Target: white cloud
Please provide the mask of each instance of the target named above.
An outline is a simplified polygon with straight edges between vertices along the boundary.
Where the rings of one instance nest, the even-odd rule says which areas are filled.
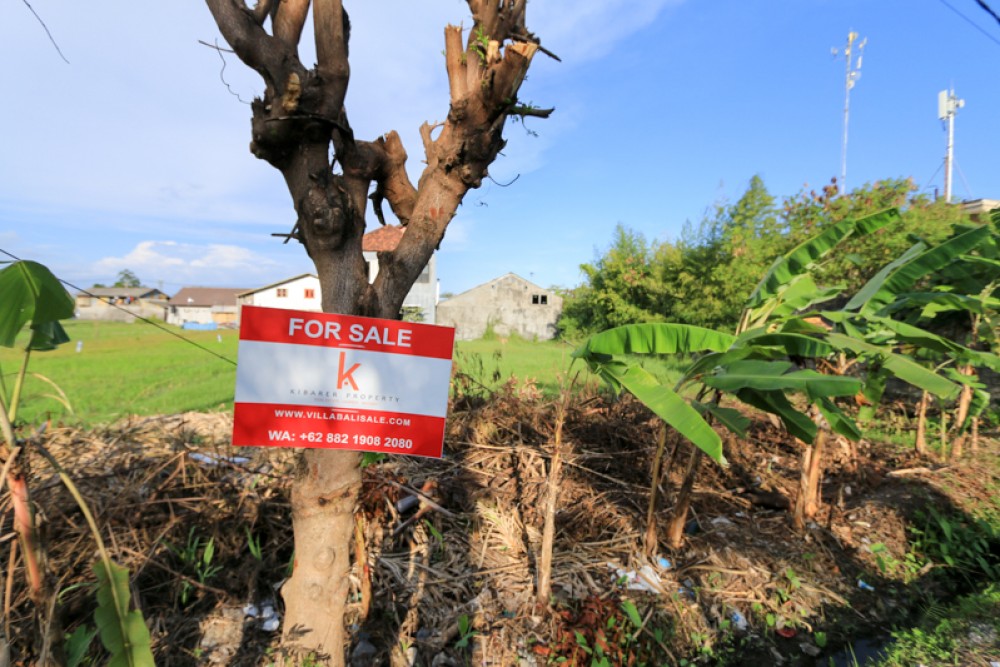
[[[142,241],[123,257],[106,257],[94,263],[90,270],[96,275],[114,276],[123,269],[129,269],[147,283],[152,284],[161,280],[173,284],[228,285],[238,282],[242,284],[249,280],[260,280],[282,266],[277,262],[245,247],[219,244],[191,244],[172,241]]]

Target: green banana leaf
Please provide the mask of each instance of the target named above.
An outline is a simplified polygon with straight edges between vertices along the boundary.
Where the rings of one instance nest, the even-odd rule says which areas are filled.
[[[735,345],[772,346],[781,348],[786,355],[810,358],[826,357],[837,352],[833,346],[820,339],[805,334],[780,332],[774,333],[761,333],[760,329],[740,336]]]
[[[897,295],[913,289],[919,280],[932,273],[941,269],[965,253],[975,248],[991,235],[988,226],[981,226],[970,230],[949,239],[904,261],[900,258],[889,265],[894,268],[889,271],[882,270],[866,284],[845,306],[845,310],[867,314],[876,312],[894,301]],[[909,250],[903,257],[910,255]]]
[[[13,347],[16,337],[26,323],[30,323],[32,328],[37,330],[44,324],[74,317],[74,301],[53,274],[43,265],[30,261],[16,261],[0,271],[0,346]],[[43,346],[46,334],[40,334],[39,344]]]
[[[666,323],[647,323],[620,326],[591,336],[572,354],[574,358],[586,359],[595,355],[650,354],[686,354],[709,351],[722,352],[729,349],[735,339],[732,335],[697,326]]]
[[[863,423],[867,423],[873,419],[881,402],[890,373],[877,362],[872,362],[869,366],[862,392],[868,403],[859,408],[857,420]]]
[[[671,389],[660,384],[656,378],[637,364],[614,360],[609,363],[591,362],[591,369],[613,386],[622,387],[627,390],[663,420],[719,464],[727,465],[723,455],[721,438],[693,407],[683,398]]]
[[[95,621],[103,644],[110,654],[109,667],[155,667],[151,649],[150,634],[139,611],[135,610],[129,611],[130,590],[128,569],[107,560],[94,563],[93,568],[98,580],[97,596],[98,606],[94,613]]]
[[[827,337],[828,342],[843,350],[879,363],[890,373],[902,381],[946,399],[954,398],[960,390],[959,386],[916,362],[910,357],[892,352],[891,349],[866,342],[859,337],[838,333],[829,333]]]
[[[731,364],[714,374],[704,376],[702,380],[706,385],[724,391],[735,393],[742,389],[752,389],[760,391],[795,391],[804,393],[811,398],[856,395],[861,387],[861,383],[857,378],[843,376],[825,375],[812,370],[793,370],[794,366],[791,362],[745,360]]]
[[[916,307],[921,307],[921,318],[930,319],[940,314],[950,312],[968,312],[976,314],[984,314],[992,310],[1000,310],[1000,299],[988,296],[960,294],[947,292],[919,292],[915,293],[905,293],[898,295],[895,301],[886,308],[886,313],[893,313]]]
[[[741,414],[737,409],[722,407],[714,403],[704,403],[696,401],[692,401],[692,406],[704,417],[706,413],[712,415],[717,421],[723,425],[730,431],[744,438],[748,429],[751,424],[751,420]]]
[[[799,439],[810,444],[814,441],[817,431],[817,426],[808,416],[795,409],[782,391],[761,391],[750,389],[742,389],[735,393],[737,398],[748,405],[777,416],[790,434]]]
[[[879,326],[892,332],[900,342],[947,354],[960,363],[966,362],[979,367],[986,367],[996,372],[1000,372],[1000,358],[996,354],[970,349],[946,338],[909,324],[888,318],[874,317],[868,319]]]
[[[899,218],[898,209],[888,209],[857,220],[847,219],[832,225],[816,236],[804,242],[774,262],[748,299],[744,307],[752,310],[759,307],[767,301],[776,297],[796,276],[806,273],[821,259],[851,234],[869,234],[891,223]]]
[[[829,424],[832,431],[845,437],[855,442],[861,440],[862,434],[856,423],[832,401],[825,398],[821,398],[815,404]]]

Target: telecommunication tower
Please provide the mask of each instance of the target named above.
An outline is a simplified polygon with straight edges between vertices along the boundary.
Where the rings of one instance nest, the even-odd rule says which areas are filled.
[[[847,43],[842,52],[846,61],[845,86],[845,99],[843,115],[843,134],[840,188],[842,194],[846,193],[848,132],[850,99],[850,93],[861,75],[861,70],[863,51],[867,43],[867,38],[863,38],[858,42],[855,50],[855,43],[859,37],[858,33],[851,30],[848,35]],[[832,48],[832,53],[835,57],[841,54],[840,49]]]
[[[952,187],[952,172],[954,160],[954,120],[958,109],[964,107],[965,101],[957,98],[953,89],[938,92],[938,119],[947,122],[947,145],[945,159],[945,190],[944,197],[946,202],[951,203]]]

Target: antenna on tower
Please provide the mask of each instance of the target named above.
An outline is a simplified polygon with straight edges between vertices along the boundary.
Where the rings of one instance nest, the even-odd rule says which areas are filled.
[[[867,43],[867,38],[862,38],[855,48],[854,43],[858,40],[859,34],[851,30],[848,35],[847,43],[842,52],[846,61],[845,86],[845,99],[843,117],[843,135],[841,169],[841,177],[839,187],[841,194],[846,194],[847,166],[848,127],[849,122],[850,92],[861,76],[861,71],[863,51]],[[830,50],[835,58],[840,54],[840,49],[834,48]]]
[[[965,101],[957,98],[953,89],[940,91],[938,95],[938,119],[947,122],[947,145],[945,159],[945,189],[944,198],[947,203],[951,203],[952,187],[952,171],[954,160],[954,120],[958,109],[964,107]]]

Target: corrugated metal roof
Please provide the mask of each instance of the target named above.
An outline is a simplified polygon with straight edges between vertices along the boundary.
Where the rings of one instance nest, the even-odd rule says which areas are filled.
[[[171,304],[177,306],[195,306],[200,307],[223,306],[235,306],[237,302],[237,295],[247,292],[246,288],[188,287],[184,287],[172,297]]]

